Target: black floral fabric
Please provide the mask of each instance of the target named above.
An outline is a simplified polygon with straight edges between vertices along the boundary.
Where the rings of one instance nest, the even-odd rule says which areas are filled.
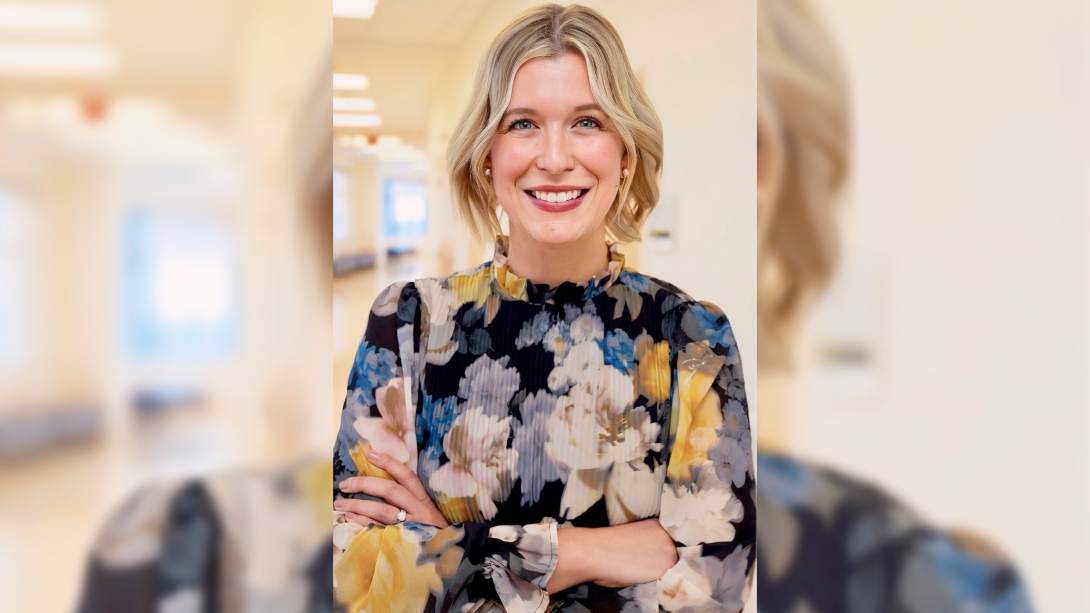
[[[748,409],[737,346],[728,320],[714,305],[698,302],[671,285],[625,268],[623,256],[611,246],[609,268],[588,282],[546,287],[519,278],[506,266],[506,237],[499,237],[493,261],[449,277],[394,284],[377,298],[351,372],[334,454],[334,484],[354,475],[387,476],[364,456],[371,449],[390,454],[414,470],[451,526],[443,529],[410,522],[389,526],[359,526],[334,513],[335,600],[344,611],[401,611],[506,611],[513,613],[552,611],[741,611],[755,562],[756,517]],[[562,526],[602,527],[656,517],[678,546],[679,563],[656,582],[617,590],[586,583],[553,595],[544,590],[558,559],[556,532]]]

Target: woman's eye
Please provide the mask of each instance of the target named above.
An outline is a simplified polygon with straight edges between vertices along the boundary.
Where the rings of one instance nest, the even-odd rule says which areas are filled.
[[[515,121],[510,124],[509,129],[522,130],[531,129],[534,125],[528,120],[524,119],[520,119]]]
[[[600,127],[600,123],[596,120],[592,118],[583,118],[578,120],[575,127],[584,128],[595,128]]]

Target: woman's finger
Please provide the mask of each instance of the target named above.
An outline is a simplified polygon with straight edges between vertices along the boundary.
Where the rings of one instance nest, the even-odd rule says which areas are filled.
[[[355,493],[360,492],[380,498],[385,502],[400,509],[410,510],[415,509],[419,502],[410,491],[397,482],[382,478],[366,476],[359,476],[346,479],[337,485],[341,491],[347,493]]]
[[[383,523],[366,516],[348,512],[345,512],[345,518],[350,522],[365,527],[371,524],[381,527],[386,527]]]
[[[397,516],[399,509],[387,504],[374,501],[343,498],[334,501],[334,509],[336,510],[363,516],[377,520],[380,523],[387,525],[397,523]]]
[[[405,465],[387,454],[371,450],[366,453],[366,457],[371,463],[389,473],[401,485],[405,488],[419,501],[427,498],[426,490],[416,473]]]

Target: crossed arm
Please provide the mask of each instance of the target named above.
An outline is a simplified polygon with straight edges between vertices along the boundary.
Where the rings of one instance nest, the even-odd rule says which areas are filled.
[[[609,587],[620,588],[657,580],[678,562],[677,549],[673,540],[663,528],[657,517],[622,525],[598,528],[562,528],[557,531],[559,547],[558,562],[546,586],[548,592],[555,593],[577,584],[590,582]],[[400,462],[386,454],[369,451],[367,455],[368,461],[392,475],[393,480],[364,476],[352,477],[340,482],[339,489],[345,493],[362,493],[381,498],[384,502],[346,498],[337,499],[334,503],[335,510],[344,512],[347,520],[362,526],[373,524],[381,526],[396,524],[399,510],[406,511],[406,520],[446,528],[450,525],[427,494],[416,473]]]

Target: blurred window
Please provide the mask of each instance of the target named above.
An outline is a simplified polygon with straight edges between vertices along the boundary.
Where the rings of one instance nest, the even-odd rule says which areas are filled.
[[[333,171],[333,242],[338,243],[348,240],[351,235],[351,201],[352,193],[350,172],[336,167]]]
[[[26,364],[32,359],[37,339],[37,310],[34,303],[37,296],[35,286],[39,272],[39,263],[36,259],[36,211],[28,200],[16,191],[0,185],[0,370],[10,370]]]
[[[426,232],[427,210],[426,186],[421,182],[398,179],[387,179],[384,183],[384,223],[386,236],[391,237],[420,236]]]
[[[220,219],[154,212],[134,211],[129,214],[125,226],[125,319],[127,347],[130,355],[137,358],[197,358],[218,357],[228,354],[236,346],[240,287],[235,239],[227,224]]]

